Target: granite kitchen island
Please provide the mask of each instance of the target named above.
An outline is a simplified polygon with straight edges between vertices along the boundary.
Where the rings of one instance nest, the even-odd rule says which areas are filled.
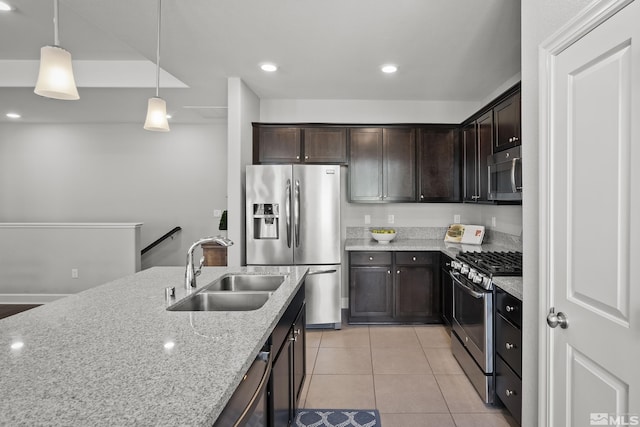
[[[176,286],[176,302],[189,294],[184,288],[184,267],[155,267],[5,319],[0,320],[0,362],[3,372],[0,378],[0,425],[15,426],[55,425],[74,426],[102,425],[169,426],[210,426],[217,418],[304,280],[307,267],[250,267],[234,268],[214,267],[204,268],[198,280],[198,289],[226,273],[286,274],[286,279],[261,308],[251,311],[221,312],[171,312],[166,310],[165,287]]]

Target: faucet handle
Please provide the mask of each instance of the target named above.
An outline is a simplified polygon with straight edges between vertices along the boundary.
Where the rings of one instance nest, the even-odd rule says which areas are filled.
[[[204,255],[203,257],[201,257],[198,269],[195,272],[195,277],[199,276],[204,265],[205,259]]]

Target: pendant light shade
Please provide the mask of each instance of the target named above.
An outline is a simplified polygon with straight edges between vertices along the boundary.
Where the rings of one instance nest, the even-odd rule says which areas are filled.
[[[34,92],[39,95],[45,97],[63,100],[79,100],[79,95],[75,83],[72,66],[71,55],[67,50],[56,46],[43,46],[41,50],[40,65],[38,77]]]
[[[147,114],[144,126],[144,130],[155,131],[169,132],[170,130],[167,118],[166,108],[166,104],[165,100],[159,97],[151,97],[148,101],[148,107]]]
[[[159,97],[160,56],[160,45],[161,23],[161,0],[158,0],[158,11],[157,34],[156,65],[156,96],[149,98],[147,114],[144,126],[144,130],[166,132],[170,131],[167,117],[165,100]]]
[[[41,48],[41,52],[39,73],[34,92],[41,96],[55,99],[66,100],[79,100],[79,95],[76,86],[73,73],[71,55],[68,51],[59,46],[58,29],[58,0],[54,0],[54,46],[45,46]]]

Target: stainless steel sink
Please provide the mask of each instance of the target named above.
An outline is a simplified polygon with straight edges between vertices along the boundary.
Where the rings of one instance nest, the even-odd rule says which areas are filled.
[[[240,293],[220,291],[218,292],[199,292],[167,308],[170,311],[248,311],[255,310],[263,306],[269,298],[271,294],[270,292],[238,292]]]
[[[280,285],[284,282],[286,276],[280,275],[262,275],[240,274],[230,274],[224,276],[209,284],[203,287],[203,291],[228,291],[232,292],[243,291],[259,291],[272,292],[278,289]]]
[[[278,289],[284,281],[286,276],[281,275],[227,274],[205,286],[197,292],[168,307],[167,311],[248,311],[255,310],[263,306],[274,291]]]

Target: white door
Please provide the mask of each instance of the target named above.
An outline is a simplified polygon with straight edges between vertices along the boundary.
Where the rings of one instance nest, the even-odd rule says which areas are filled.
[[[542,201],[544,220],[542,241],[543,285],[547,287],[547,310],[552,307],[566,315],[567,327],[546,328],[547,418],[544,424],[555,427],[601,425],[640,425],[640,0],[626,5],[617,1],[619,11],[610,17],[594,14],[589,22],[599,24],[592,30],[588,23],[575,30],[574,40],[567,36],[541,57],[548,71],[542,86],[548,96],[543,102],[543,150],[541,161],[544,187]],[[600,2],[609,5],[616,2]]]

